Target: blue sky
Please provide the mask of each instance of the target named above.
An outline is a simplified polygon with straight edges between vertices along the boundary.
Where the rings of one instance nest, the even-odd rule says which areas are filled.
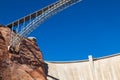
[[[89,58],[87,56],[92,54],[95,58],[118,53],[120,52],[120,4],[120,0],[83,0],[83,1],[59,13],[48,20],[38,28],[29,35],[30,36],[34,36],[37,38],[37,42],[43,54],[44,59],[48,61],[62,61],[81,60]],[[0,12],[0,24],[7,24],[26,15],[43,7],[53,2],[58,1],[56,0],[1,0],[0,3],[1,3]]]

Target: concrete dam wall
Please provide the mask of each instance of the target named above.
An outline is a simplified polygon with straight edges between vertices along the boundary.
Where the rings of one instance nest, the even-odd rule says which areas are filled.
[[[80,61],[66,62],[46,62],[47,66],[47,79],[50,80],[120,80],[120,54],[115,54],[115,55],[104,57],[96,59],[92,58],[92,56],[89,56],[89,59],[84,61]]]

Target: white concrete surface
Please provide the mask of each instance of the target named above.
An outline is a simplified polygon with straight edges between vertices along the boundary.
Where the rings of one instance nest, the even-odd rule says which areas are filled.
[[[64,62],[46,62],[48,65],[48,80],[120,80],[120,54],[116,54],[116,55],[109,56],[101,58],[95,59],[94,59],[90,56],[89,55],[89,60],[82,61]]]

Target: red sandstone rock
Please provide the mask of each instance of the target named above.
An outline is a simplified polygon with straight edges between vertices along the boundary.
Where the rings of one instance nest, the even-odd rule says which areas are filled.
[[[0,26],[0,80],[46,80],[45,70],[44,67],[44,63],[42,57],[42,55],[39,48],[38,47],[35,41],[34,40],[26,39],[23,40],[20,45],[20,49],[19,52],[15,52],[11,51],[13,52],[8,51],[7,47],[9,43],[11,34],[12,34],[13,37],[16,34],[12,32],[11,31],[9,28],[7,28]]]

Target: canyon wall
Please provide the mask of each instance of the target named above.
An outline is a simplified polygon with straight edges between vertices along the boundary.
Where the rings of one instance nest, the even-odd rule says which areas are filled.
[[[44,63],[41,52],[37,45],[35,40],[33,39],[23,38],[25,39],[21,42],[17,51],[15,49],[11,50],[8,50],[8,46],[10,41],[10,38],[14,38],[12,37],[15,36],[15,32],[13,32],[8,28],[4,26],[5,27],[1,26],[0,27],[0,80],[46,80],[45,70],[44,67]]]

